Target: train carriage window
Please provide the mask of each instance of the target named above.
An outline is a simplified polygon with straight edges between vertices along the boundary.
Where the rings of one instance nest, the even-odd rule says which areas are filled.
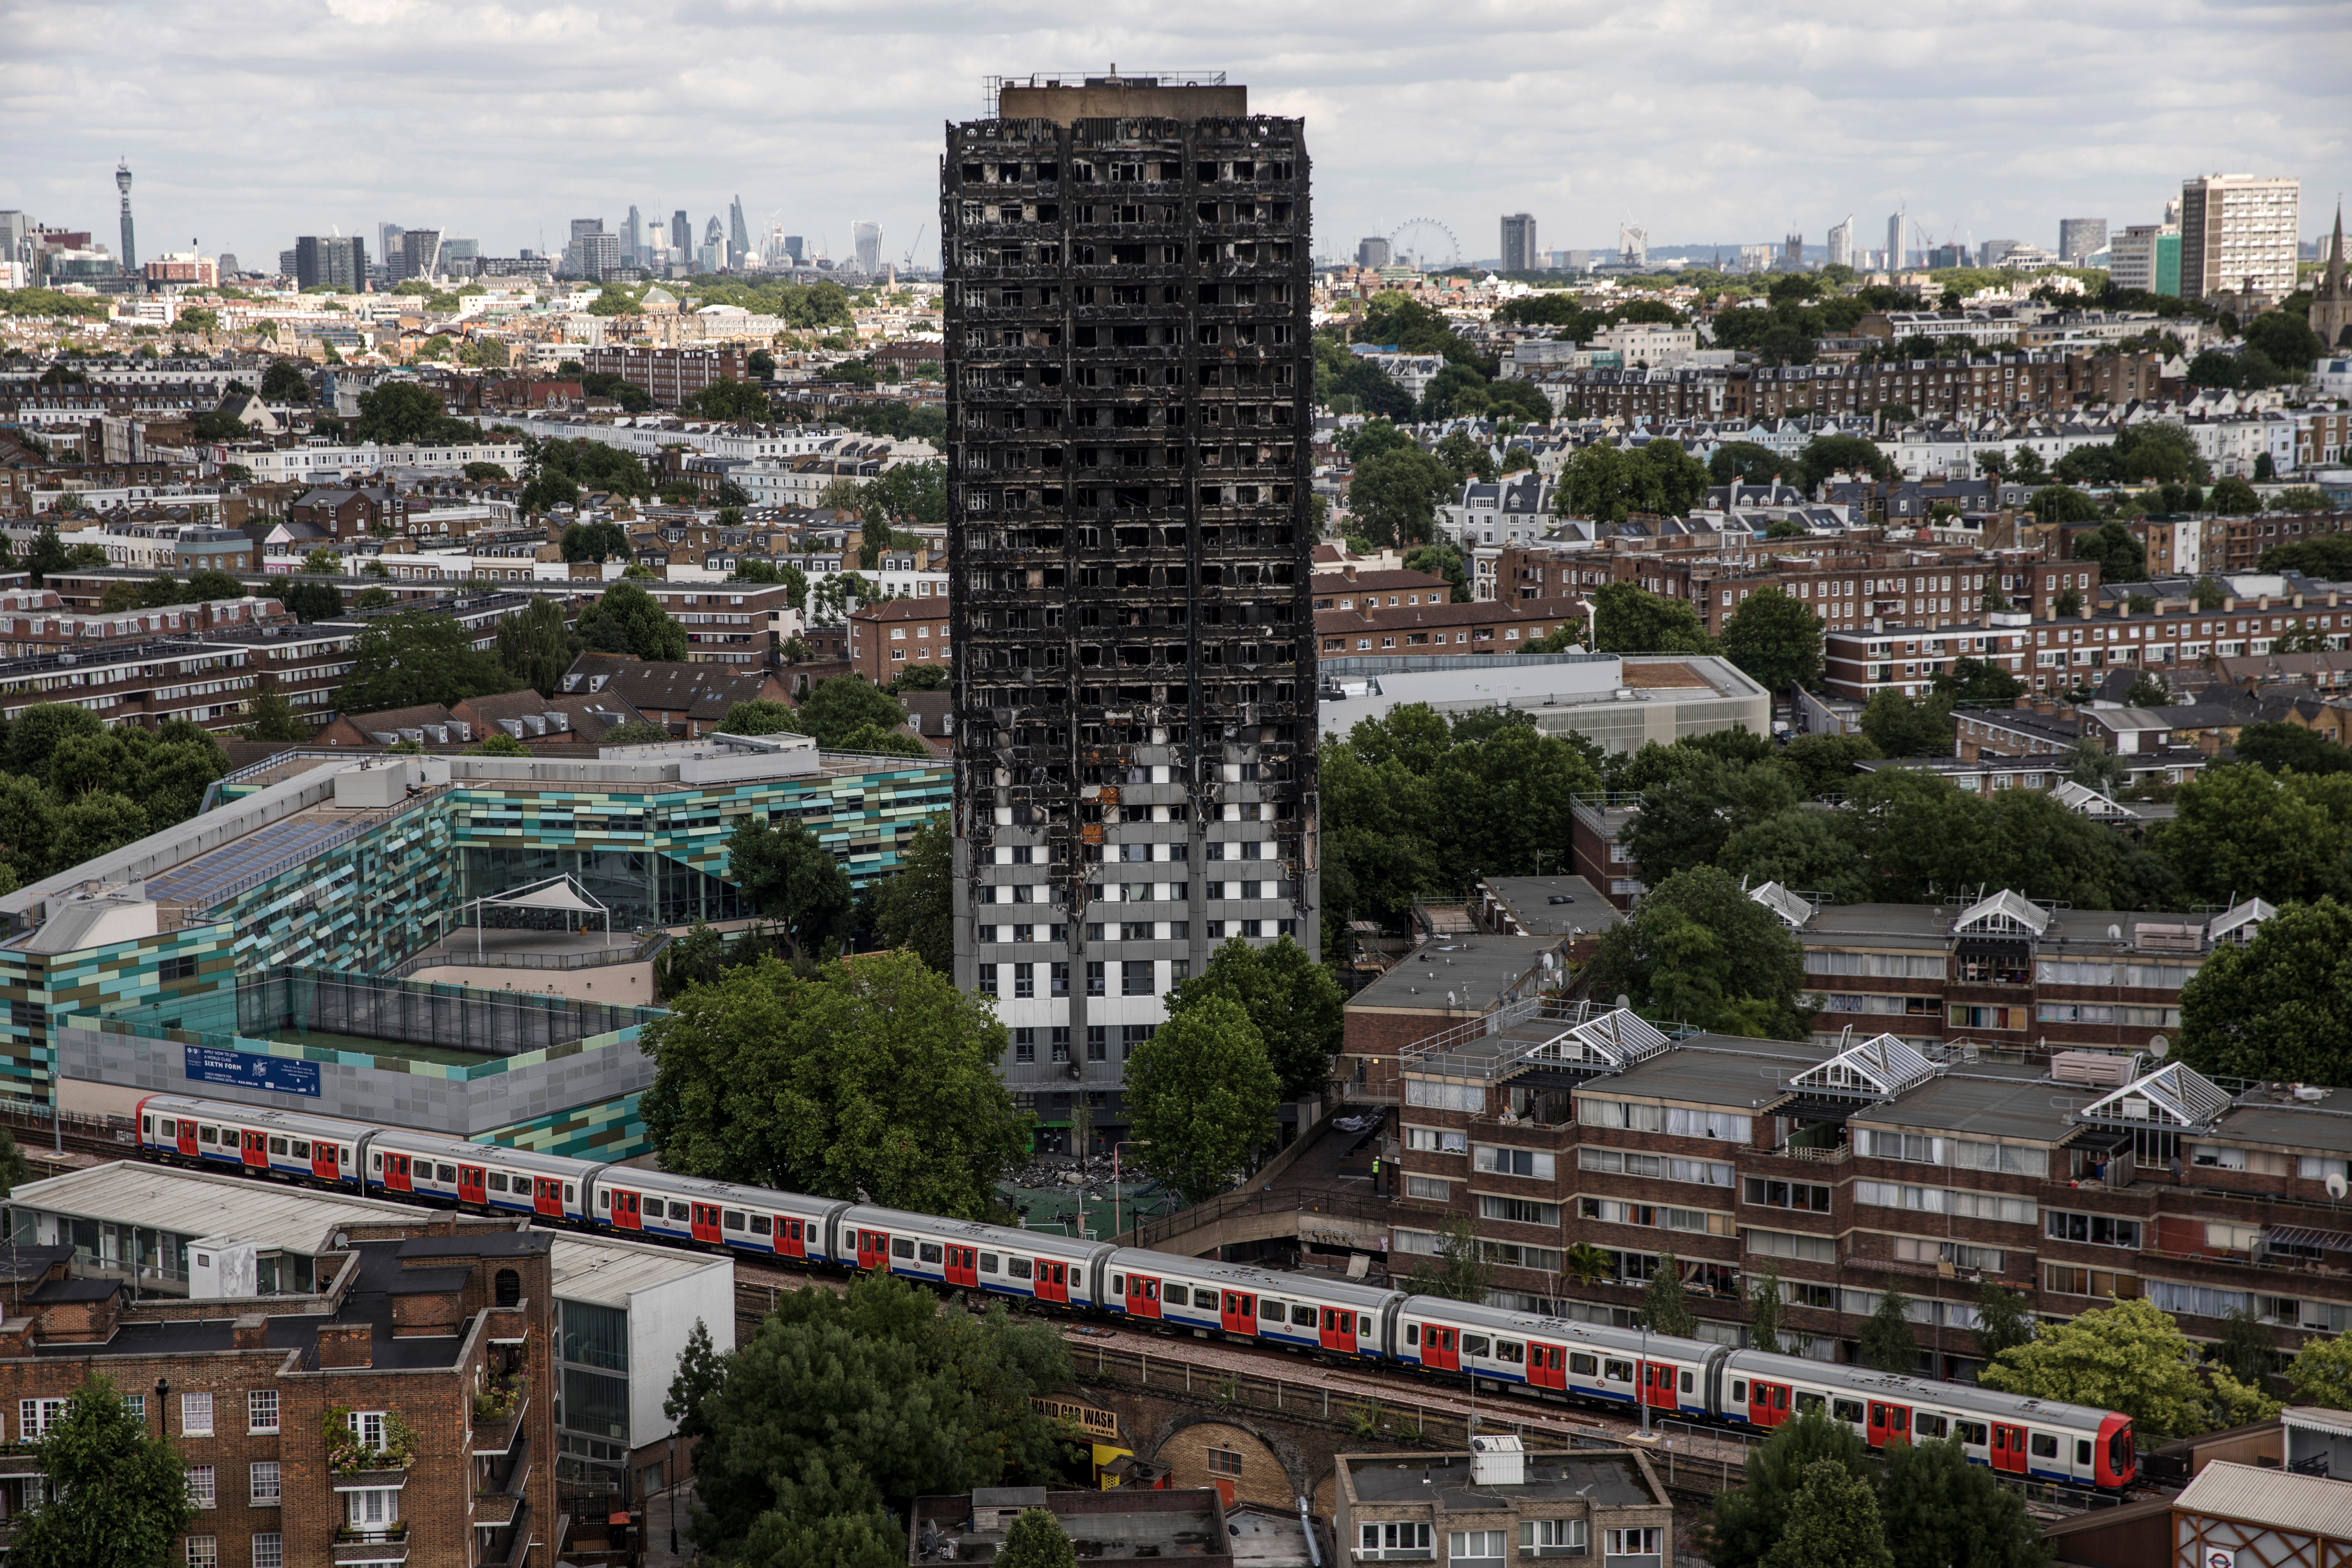
[[[1864,1419],[1864,1405],[1860,1401],[1839,1398],[1832,1401],[1832,1413],[1834,1419],[1861,1425]]]
[[[371,1163],[372,1169],[380,1173],[383,1168],[383,1155],[381,1152],[372,1154]],[[209,1137],[205,1141],[210,1142]]]
[[[567,1183],[563,1186],[563,1200],[567,1205],[577,1201],[576,1184]]]
[[[1688,1394],[1695,1392],[1695,1374],[1693,1371],[1686,1369],[1680,1372],[1680,1393]]]
[[[667,1204],[667,1215],[669,1219],[675,1221],[688,1221],[690,1217],[689,1205],[672,1202]]]
[[[1000,1256],[992,1252],[983,1251],[980,1254],[979,1266],[979,1272],[986,1274],[995,1274],[1000,1272]]]
[[[2075,1452],[2074,1464],[2079,1467],[2089,1467],[2092,1462],[2092,1445],[2089,1439],[2077,1439],[2075,1443]]]
[[[1913,1423],[1915,1435],[1921,1439],[1940,1440],[1948,1435],[1949,1424],[1946,1417],[1921,1411],[1916,1415]]]
[[[1409,1346],[1418,1345],[1420,1342],[1420,1325],[1416,1323],[1411,1323],[1406,1326],[1405,1342]]]
[[[1010,1272],[1013,1278],[1025,1279],[1032,1279],[1034,1275],[1034,1262],[1028,1258],[1015,1257],[1010,1259]]]
[[[1192,1304],[1192,1293],[1190,1288],[1183,1284],[1171,1281],[1166,1283],[1161,1297],[1164,1304],[1171,1306],[1188,1306]]]
[[[789,1240],[799,1241],[803,1239],[803,1222],[797,1219],[793,1219],[788,1222],[779,1220],[780,1233],[788,1230]]]
[[[1525,1362],[1525,1347],[1521,1342],[1497,1340],[1496,1352],[1498,1359],[1506,1363],[1519,1364]]]
[[[1824,1408],[1825,1399],[1821,1393],[1801,1391],[1796,1394],[1796,1405],[1799,1413],[1818,1412]]]
[[[446,1184],[454,1184],[457,1179],[456,1167],[448,1164],[437,1164],[436,1173],[437,1181]]]
[[[769,1236],[772,1232],[772,1223],[770,1216],[763,1215],[756,1215],[750,1217],[750,1226],[751,1233],[760,1236]]]
[[[1124,1296],[1127,1292],[1124,1276],[1114,1273],[1110,1278],[1109,1291],[1112,1296]]]
[[[1462,1336],[1460,1347],[1462,1355],[1486,1358],[1491,1354],[1490,1342],[1486,1336],[1465,1334]]]
[[[268,1142],[268,1150],[271,1154],[284,1157],[288,1152],[288,1141],[282,1137],[271,1137]]]
[[[1960,1420],[1954,1423],[1955,1431],[1962,1445],[1982,1447],[1988,1446],[1989,1433],[1985,1423]]]
[[[311,1151],[310,1143],[306,1141],[296,1140],[294,1143],[292,1152],[296,1159],[310,1159]]]
[[[1748,1405],[1748,1385],[1744,1380],[1734,1380],[1730,1385],[1729,1403],[1735,1406]]]
[[[612,1195],[609,1190],[600,1189],[597,1194],[597,1206],[601,1209],[606,1209],[610,1207]]]
[[[1160,1299],[1159,1281],[1147,1279],[1143,1281],[1142,1293],[1144,1300],[1156,1301]]]
[[[1258,1306],[1258,1316],[1263,1320],[1276,1321],[1283,1321],[1287,1315],[1284,1302],[1269,1300],[1261,1300]]]
[[[2118,1477],[2129,1475],[2134,1469],[2134,1442],[2131,1428],[2126,1426],[2109,1436],[2109,1468]]]
[[[746,1229],[745,1216],[740,1211],[723,1211],[723,1227],[728,1230],[741,1231]]]
[[[940,1244],[926,1242],[920,1245],[919,1253],[919,1261],[926,1264],[940,1264],[944,1257]]]
[[[1595,1375],[1598,1370],[1598,1358],[1591,1354],[1572,1352],[1570,1357],[1570,1371],[1576,1375],[1590,1377]]]
[[[1609,1382],[1631,1384],[1633,1379],[1633,1365],[1631,1361],[1610,1359],[1605,1363],[1601,1380]]]
[[[1318,1320],[1317,1308],[1306,1305],[1294,1305],[1290,1310],[1290,1322],[1314,1328]],[[1273,1316],[1279,1317],[1279,1304],[1276,1309]]]
[[[915,1243],[911,1237],[898,1237],[893,1239],[891,1251],[894,1257],[903,1258],[912,1258],[915,1255]]]
[[[203,1143],[215,1143],[218,1142],[217,1131],[213,1125],[199,1125],[198,1141]]]
[[[2058,1452],[2058,1439],[2054,1434],[2034,1433],[2031,1436],[2031,1453],[2034,1458],[2056,1459]]]
[[[152,1117],[142,1117],[142,1132],[148,1135],[155,1135],[155,1119]]]
[[[488,1173],[486,1184],[488,1191],[504,1193],[509,1190],[509,1181],[505,1173],[497,1172]]]

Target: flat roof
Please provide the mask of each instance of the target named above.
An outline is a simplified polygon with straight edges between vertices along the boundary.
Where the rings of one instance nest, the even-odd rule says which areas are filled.
[[[1780,1080],[1810,1068],[1835,1053],[1831,1047],[1815,1044],[1706,1035],[1690,1037],[1618,1073],[1598,1079],[1592,1090],[1603,1096],[1616,1091],[1638,1097],[1720,1106],[1736,1111],[1758,1110],[1781,1096]]]
[[[1653,1492],[1636,1458],[1630,1452],[1600,1451],[1571,1454],[1532,1453],[1525,1457],[1526,1481],[1517,1485],[1472,1485],[1472,1456],[1460,1454],[1407,1457],[1344,1457],[1357,1503],[1432,1503],[1442,1512],[1492,1512],[1508,1510],[1522,1502],[1551,1502],[1578,1499],[1596,1508],[1665,1505],[1667,1499]]]
[[[1580,876],[1560,875],[1546,877],[1488,877],[1485,882],[1530,935],[1559,937],[1580,931],[1591,935],[1606,931],[1626,919],[1592,884]]]
[[[1559,952],[1566,944],[1559,937],[1508,937],[1482,932],[1433,939],[1415,947],[1346,1003],[1349,1010],[1374,1008],[1414,1010],[1473,1016],[1487,1012],[1531,971],[1540,968],[1543,953]]]
[[[1727,659],[1709,655],[1641,654],[1638,663],[1609,655],[1572,654],[1540,662],[1484,668],[1472,655],[1430,659],[1433,667],[1352,677],[1342,668],[1338,679],[1349,695],[1325,698],[1318,705],[1318,728],[1327,738],[1341,741],[1360,720],[1385,718],[1397,705],[1424,702],[1441,712],[1507,708],[1538,715],[1635,708],[1642,704],[1745,700],[1769,701],[1769,693]],[[1340,661],[1323,660],[1327,675]]]
[[[2054,1143],[2073,1130],[2059,1101],[2075,1096],[2084,1104],[2092,1097],[2079,1086],[2055,1083],[2036,1068],[2022,1068],[2002,1074],[1996,1064],[1979,1064],[1975,1071],[1936,1078],[1885,1104],[1866,1104],[1854,1112],[1852,1121],[1895,1127],[1937,1129],[1961,1135]]]
[[[2175,1511],[2212,1515],[2283,1531],[2352,1541],[2352,1488],[2336,1479],[2307,1476],[2217,1459],[2205,1466],[2171,1504]]]
[[[726,1270],[731,1278],[733,1264],[731,1258],[682,1254],[676,1249],[602,1237],[590,1240],[557,1235],[551,1253],[553,1295],[562,1300],[625,1309],[634,1292],[715,1270]]]
[[[194,1238],[226,1235],[254,1242],[262,1248],[311,1256],[331,1249],[329,1239],[339,1226],[399,1221],[422,1222],[425,1210],[379,1200],[315,1192],[247,1178],[124,1162],[116,1162],[16,1186],[6,1201],[13,1206],[79,1218],[135,1225]]]

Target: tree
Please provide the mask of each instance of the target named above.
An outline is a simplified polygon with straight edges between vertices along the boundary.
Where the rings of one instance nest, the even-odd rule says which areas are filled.
[[[1626,825],[1620,837],[1647,881],[1659,882],[1684,869],[1718,861],[1726,842],[1735,832],[1796,806],[1801,796],[1793,775],[1775,762],[1729,763],[1689,746],[1645,747],[1626,769],[1620,786],[1642,788],[1642,810]]]
[[[1884,1451],[1878,1500],[1894,1568],[2045,1568],[2050,1553],[2021,1493],[2005,1486],[1987,1466],[1971,1463],[1956,1437],[1936,1441],[1890,1444]]]
[[[1466,1214],[1449,1220],[1435,1240],[1433,1252],[1414,1266],[1403,1285],[1410,1293],[1485,1304],[1494,1271],[1487,1258],[1475,1222]]]
[[[2029,499],[2028,507],[2042,524],[2059,524],[2096,521],[2100,515],[2097,505],[2085,492],[2065,484],[2053,484],[2035,490]]]
[[[1402,447],[1357,463],[1348,493],[1349,505],[1368,538],[1386,545],[1412,545],[1429,540],[1437,506],[1457,494],[1459,486],[1452,471],[1440,459],[1413,447]]]
[[[2273,773],[2292,771],[2305,774],[2324,774],[2352,771],[2352,750],[2299,724],[2268,721],[2246,724],[2240,731],[2235,750],[2239,762],[2256,764]]]
[[[412,610],[369,618],[354,639],[351,671],[339,693],[337,706],[342,711],[362,714],[429,704],[453,704],[470,697],[514,689],[514,681],[493,658],[472,647],[473,633],[450,616],[420,610]]]
[[[1840,904],[1864,901],[1872,896],[1869,868],[1838,814],[1794,806],[1744,826],[1726,839],[1715,864],[1754,887],[1769,880],[1822,901]]]
[[[283,689],[274,686],[259,689],[242,709],[247,721],[235,731],[244,739],[267,742],[299,742],[309,739],[312,728],[299,713]]]
[[[1952,704],[2010,707],[2025,688],[2021,679],[2000,666],[1996,660],[1961,658],[1936,675],[1931,685],[1936,695],[1948,698]]]
[[[2286,309],[2265,312],[2246,324],[2242,335],[2248,350],[2263,356],[2297,379],[2309,369],[2313,362],[2327,353],[2328,346],[2310,326],[2306,317]]]
[[[507,481],[512,477],[505,467],[497,463],[486,461],[474,461],[465,465],[462,471],[467,479],[477,482]]]
[[[1587,969],[1588,985],[1595,994],[1628,994],[1658,1014],[1709,1028],[1763,1037],[1801,1038],[1804,1025],[1796,1004],[1803,976],[1801,950],[1775,914],[1746,895],[1733,878],[1713,866],[1696,866],[1676,872],[1647,893],[1630,918],[1604,933]]]
[[[1788,466],[1783,457],[1769,448],[1753,442],[1733,441],[1719,446],[1707,462],[1709,476],[1717,486],[1737,483],[1752,486],[1768,484],[1777,479]]]
[[[1941,756],[1950,754],[1954,737],[1950,696],[1939,693],[1922,700],[1910,699],[1894,688],[1883,688],[1872,696],[1860,721],[1863,732],[1885,758]]]
[[[497,629],[497,658],[501,668],[514,679],[553,699],[576,656],[577,643],[565,621],[562,605],[551,597],[536,596],[520,611],[499,619]]]
[[[358,416],[352,427],[352,437],[359,442],[400,445],[478,439],[479,432],[471,426],[449,417],[442,397],[430,388],[417,382],[390,382],[358,395]]]
[[[2158,674],[2143,669],[2135,679],[2125,698],[2126,705],[2136,707],[2162,707],[2171,705],[2174,700],[2169,688]]]
[[[2216,511],[2225,516],[2249,516],[2262,510],[2260,497],[2244,479],[2231,475],[2217,481],[2210,493],[2210,503]]]
[[[684,1439],[709,1436],[711,1407],[725,1384],[726,1359],[716,1352],[706,1322],[698,1317],[678,1358],[677,1368],[663,1404],[664,1415],[675,1424],[677,1436]]]
[[[1979,1353],[1988,1363],[1998,1359],[2006,1350],[2030,1342],[2035,1331],[2030,1298],[1989,1278],[1981,1283],[1976,1303],[1978,1321],[1974,1335]]]
[[[2220,609],[2229,596],[2226,590],[2211,575],[2200,576],[2193,585],[2192,594],[2195,607],[2202,613]]]
[[[38,781],[10,773],[0,776],[0,880],[6,880],[12,889],[47,875],[57,837],[58,814],[56,799]]]
[[[2110,518],[2093,532],[2076,538],[2074,544],[2074,558],[2100,564],[2103,582],[2131,583],[2147,581],[2145,546],[2124,521]],[[2054,488],[2037,493],[2036,499],[2057,492]],[[2045,512],[2041,512],[2044,522],[2054,520]],[[2071,516],[2054,521],[2078,521]]]
[[[1449,542],[1440,541],[1418,547],[1406,553],[1403,563],[1406,570],[1424,573],[1444,578],[1450,585],[1450,601],[1459,605],[1472,602],[1461,550]]]
[[[1861,437],[1846,436],[1822,436],[1813,437],[1798,455],[1797,467],[1803,488],[1811,493],[1839,471],[1861,474],[1882,482],[1891,482],[1898,477],[1894,463],[1871,442]]]
[[[985,1000],[964,994],[910,952],[860,955],[824,965],[807,979],[770,956],[729,969],[716,984],[689,988],[646,1032],[645,1050],[656,1061],[656,1078],[642,1100],[647,1131],[670,1171],[971,1219],[985,1218],[995,1207],[994,1182],[1026,1155],[1026,1121],[993,1070],[1008,1039]]]
[[[703,1405],[709,1432],[697,1442],[694,1541],[712,1559],[751,1564],[887,1568],[906,1561],[905,1517],[917,1495],[962,1494],[977,1487],[1052,1480],[1070,1453],[1065,1429],[1031,1403],[1072,1376],[1068,1353],[1048,1323],[1010,1318],[999,1305],[982,1316],[948,1307],[892,1276],[858,1279],[843,1295],[812,1287],[783,1296],[750,1341],[726,1358],[723,1383]]]
[[[1762,1568],[1891,1568],[1892,1561],[1875,1495],[1869,1483],[1834,1459],[1822,1459],[1806,1467],[1784,1533],[1762,1560]]]
[[[5,771],[47,782],[50,759],[59,745],[71,737],[100,737],[107,729],[96,714],[73,703],[40,703],[26,708],[6,729]]]
[[[29,1516],[22,1518],[9,1560],[36,1568],[155,1568],[194,1516],[183,1462],[168,1439],[149,1436],[143,1417],[132,1414],[113,1383],[93,1371],[68,1400],[65,1413],[42,1434],[38,1452],[46,1486],[28,1489]]]
[[[26,557],[26,565],[34,586],[44,586],[47,576],[67,569],[68,553],[62,543],[53,524],[44,523],[37,531],[33,544]]]
[[[789,952],[797,959],[814,959],[846,934],[853,900],[849,882],[838,861],[801,824],[786,821],[772,826],[755,815],[742,818],[728,839],[725,874],[766,919],[776,921]]]
[[[1686,601],[1654,595],[1631,583],[1618,582],[1601,585],[1590,595],[1593,608],[1590,647],[1595,652],[1644,652],[1713,653],[1717,647],[1696,610]]]
[[[1279,1081],[1281,1099],[1293,1100],[1321,1092],[1329,1079],[1330,1059],[1341,1045],[1343,996],[1330,973],[1288,936],[1258,949],[1236,936],[1213,950],[1202,973],[1178,984],[1167,998],[1170,1016],[1219,995],[1240,1005],[1258,1032]]]
[[[580,614],[575,626],[583,647],[603,652],[628,653],[648,662],[677,662],[686,659],[689,642],[686,631],[646,589],[626,579],[608,584],[596,601]]]
[[[489,756],[512,757],[528,757],[533,754],[529,747],[517,738],[499,731],[489,734],[469,751],[469,754]]]
[[[2259,926],[2252,942],[2218,944],[2181,992],[2181,1029],[2177,1058],[2206,1075],[2315,1083],[2346,1082],[2352,1064],[2352,910],[2330,896],[2307,903],[2287,903]]]
[[[1776,1264],[1768,1262],[1760,1272],[1750,1271],[1744,1298],[1749,1312],[1749,1342],[1752,1348],[1768,1354],[1781,1353],[1779,1332],[1783,1305]]]
[[[2352,1410],[2352,1336],[2340,1335],[2328,1340],[2315,1336],[2306,1342],[2284,1373],[2294,1393],[2294,1404]]]
[[[1809,607],[1775,586],[1749,594],[1725,623],[1721,637],[1724,655],[1769,691],[1777,692],[1818,682],[1822,666],[1822,626]]]
[[[706,418],[742,423],[763,422],[772,416],[767,390],[756,381],[720,380],[703,387],[682,404],[682,411]]]
[[[1695,1331],[1696,1321],[1685,1294],[1678,1260],[1670,1250],[1660,1255],[1654,1271],[1644,1288],[1636,1321],[1652,1333],[1679,1338],[1687,1337]]]
[[[872,924],[876,938],[885,946],[912,951],[935,971],[944,975],[952,973],[952,836],[947,816],[943,813],[924,821],[901,851],[898,869],[875,886],[872,898]]]
[[[1862,1361],[1883,1373],[1910,1374],[1917,1370],[1918,1357],[1912,1329],[1905,1312],[1908,1300],[1897,1289],[1887,1288],[1858,1332],[1857,1346]]]
[[[261,380],[259,395],[267,403],[307,405],[312,401],[313,394],[308,378],[301,365],[293,360],[277,359],[272,361]]]
[[[2030,1397],[2088,1405],[2129,1415],[2141,1434],[2158,1437],[2191,1436],[2213,1427],[2275,1416],[2277,1406],[2221,1368],[2200,1370],[2200,1355],[2169,1315],[2142,1298],[2089,1310],[2064,1323],[2043,1326],[2032,1342],[2009,1349],[1979,1372],[1980,1384]]]
[[[1795,737],[1780,752],[1781,763],[1799,774],[1805,795],[1842,793],[1859,762],[1877,759],[1881,754],[1875,743],[1861,733],[1815,733]]]
[[[611,559],[629,560],[634,549],[627,532],[616,523],[602,520],[591,522],[573,522],[562,531],[560,544],[562,560],[573,563],[600,562]]]
[[[838,675],[816,682],[800,701],[793,729],[813,737],[823,750],[851,750],[850,740],[871,726],[888,731],[903,731],[908,718],[903,709],[887,693],[856,675]]]
[[[1004,1546],[992,1560],[996,1568],[1077,1568],[1076,1552],[1055,1515],[1045,1508],[1024,1508],[1008,1531]]]
[[[1195,1204],[1221,1191],[1246,1169],[1255,1152],[1274,1134],[1281,1085],[1259,1032],[1242,1005],[1225,995],[1213,994],[1171,1015],[1127,1062],[1126,1096],[1133,1136],[1146,1145],[1137,1154],[1138,1164]]]
[[[1744,1485],[1718,1493],[1704,1532],[1704,1552],[1715,1568],[1756,1568],[1786,1534],[1800,1508],[1799,1500],[1811,1466],[1829,1461],[1859,1477],[1870,1462],[1862,1436],[1850,1424],[1832,1419],[1825,1409],[1799,1410],[1777,1427],[1764,1443],[1747,1453]]]
[[[2275,1342],[2257,1312],[2246,1307],[2232,1308],[2223,1315],[2221,1337],[2212,1348],[2212,1359],[2226,1369],[2239,1382],[2257,1391],[2265,1389],[2278,1356]]]

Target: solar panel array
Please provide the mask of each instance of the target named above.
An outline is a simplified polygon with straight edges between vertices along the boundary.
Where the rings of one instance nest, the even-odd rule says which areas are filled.
[[[273,824],[149,880],[148,895],[157,900],[198,904],[236,882],[275,863],[300,857],[304,852],[341,832],[348,824],[340,821],[292,819]]]

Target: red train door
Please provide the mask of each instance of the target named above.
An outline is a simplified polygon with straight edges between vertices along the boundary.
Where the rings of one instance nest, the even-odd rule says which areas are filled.
[[[1866,1440],[1872,1447],[1883,1447],[1891,1442],[1907,1442],[1909,1438],[1909,1409],[1898,1405],[1873,1401],[1868,1404],[1866,1425]]]
[[[248,1169],[266,1168],[268,1163],[267,1134],[249,1131],[242,1134],[242,1153],[244,1165]]]
[[[1320,1348],[1329,1351],[1350,1352],[1354,1350],[1354,1315],[1352,1310],[1319,1308],[1318,1340]]]
[[[635,1231],[642,1228],[639,1194],[616,1190],[611,1194],[611,1208],[612,1221],[615,1228]],[[470,1177],[475,1184],[472,1201],[482,1201],[480,1184],[482,1173],[475,1171]],[[461,1184],[467,1173],[461,1167]]]
[[[457,1168],[457,1194],[460,1202],[479,1205],[487,1205],[486,1171],[482,1166],[460,1164]]]
[[[1755,1381],[1750,1384],[1749,1418],[1753,1424],[1767,1429],[1775,1428],[1789,1418],[1790,1389],[1788,1385]]]
[[[533,1179],[534,1210],[541,1215],[562,1217],[566,1214],[563,1197],[563,1184],[560,1178],[537,1177]]]
[[[1424,1324],[1422,1328],[1422,1362],[1427,1368],[1449,1372],[1459,1370],[1457,1332],[1454,1329],[1433,1324]]]
[[[312,1155],[312,1173],[315,1178],[329,1181],[339,1180],[339,1146],[331,1142],[314,1142],[311,1146]],[[184,1128],[190,1125],[184,1121],[181,1124]]]
[[[1126,1310],[1132,1316],[1155,1320],[1161,1317],[1160,1300],[1160,1282],[1157,1279],[1129,1273],[1126,1282]]]
[[[690,1233],[695,1241],[713,1244],[721,1244],[721,1211],[719,1205],[696,1203],[691,1205]]]
[[[977,1252],[974,1247],[949,1243],[944,1249],[944,1278],[948,1284],[967,1288],[978,1289]]]
[[[888,1254],[889,1237],[883,1233],[861,1229],[856,1232],[857,1268],[868,1269],[887,1268]]]
[[[388,1190],[405,1193],[411,1190],[409,1156],[387,1152],[383,1156],[383,1186]]]
[[[1536,1386],[1565,1391],[1565,1352],[1563,1347],[1531,1342],[1528,1347],[1528,1381]]]
[[[1034,1283],[1036,1299],[1064,1305],[1068,1304],[1067,1263],[1037,1259]]]
[[[779,1215],[774,1218],[775,1252],[780,1256],[802,1258],[805,1257],[803,1222],[798,1219]]]
[[[180,1119],[176,1123],[175,1145],[178,1154],[192,1158],[197,1156],[197,1133],[196,1123],[191,1120]]]
[[[1642,1381],[1644,1399],[1653,1408],[1674,1409],[1677,1407],[1675,1390],[1676,1367],[1672,1363],[1654,1362],[1643,1363]]]
[[[1256,1301],[1249,1293],[1226,1290],[1221,1293],[1221,1325],[1226,1332],[1255,1336],[1256,1328]]]
[[[2021,1474],[2027,1471],[2026,1433],[2023,1427],[1993,1424],[1991,1430],[1990,1468],[1996,1471]]]

